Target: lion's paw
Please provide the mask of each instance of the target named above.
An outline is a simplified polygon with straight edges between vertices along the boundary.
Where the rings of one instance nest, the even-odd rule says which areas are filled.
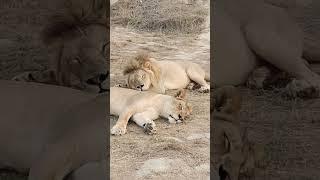
[[[190,90],[194,90],[196,85],[194,82],[190,82],[187,86],[186,89]]]
[[[210,86],[208,85],[206,86],[201,86],[198,90],[198,92],[205,93],[209,93],[210,91]]]
[[[156,132],[155,123],[154,122],[151,122],[149,123],[144,124],[143,128],[144,126],[144,132],[149,135],[155,134]]]
[[[254,70],[248,78],[248,79],[246,83],[247,87],[254,89],[262,89],[264,88],[264,84],[267,79],[271,76],[271,72],[269,68],[265,66],[263,66]]]
[[[304,80],[298,80],[294,79],[286,86],[285,91],[286,89],[286,95],[291,98],[314,98],[319,97],[319,88],[316,87],[311,85],[310,83]]]
[[[32,72],[26,72],[19,74],[13,77],[12,80],[17,81],[24,81],[28,82],[30,81],[34,81],[34,79],[32,75]]]
[[[114,135],[124,135],[126,132],[126,127],[123,127],[116,125],[111,129],[111,134]]]

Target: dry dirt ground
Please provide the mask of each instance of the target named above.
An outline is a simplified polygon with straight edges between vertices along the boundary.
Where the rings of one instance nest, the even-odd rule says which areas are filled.
[[[141,179],[209,179],[209,158],[210,116],[209,112],[210,108],[210,97],[209,93],[204,94],[193,91],[188,91],[188,99],[193,107],[193,115],[183,124],[172,125],[163,119],[156,120],[157,130],[157,134],[151,136],[144,134],[143,130],[133,123],[129,123],[127,135],[119,136],[111,136],[111,180]],[[116,84],[125,82],[125,78],[122,73],[126,61],[131,57],[135,56],[138,51],[143,50],[149,51],[151,55],[159,60],[170,60],[174,61],[185,60],[189,60],[199,64],[209,71],[210,48],[209,43],[209,20],[207,25],[200,35],[167,34],[137,31],[133,29],[114,24],[111,25],[111,59],[110,63],[111,79],[111,87]],[[110,124],[111,128],[115,124],[117,117],[110,116]],[[167,92],[172,95],[175,91]]]
[[[257,175],[254,179],[277,180],[318,180],[320,176],[320,139],[319,135],[320,131],[320,124],[319,120],[320,114],[320,99],[306,100],[287,100],[283,98],[277,93],[273,93],[269,91],[263,92],[242,87],[240,88],[243,99],[243,104],[241,114],[241,126],[248,129],[249,139],[257,143],[265,145],[266,152],[268,157],[268,167],[264,170],[258,171]]]

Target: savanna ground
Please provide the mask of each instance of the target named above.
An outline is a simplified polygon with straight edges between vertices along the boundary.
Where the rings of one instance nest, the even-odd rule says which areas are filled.
[[[210,48],[209,41],[209,1],[171,1],[167,0],[161,1],[149,0],[140,2],[138,1],[120,0],[111,6],[111,48],[110,52],[111,56],[110,64],[111,78],[111,86],[120,83],[125,83],[125,77],[122,73],[126,61],[135,56],[138,51],[143,50],[149,51],[151,56],[159,60],[170,60],[174,61],[187,60],[197,63],[209,71]],[[209,149],[210,123],[209,104],[210,98],[209,93],[204,94],[193,91],[188,91],[188,101],[193,105],[193,115],[183,124],[169,124],[165,119],[159,119],[155,121],[157,128],[157,133],[151,136],[144,134],[143,129],[133,123],[129,123],[127,134],[120,136],[111,136],[111,180],[130,179],[209,179],[210,158]],[[110,127],[115,124],[117,117],[111,116]],[[172,90],[167,93],[173,95],[176,91]]]
[[[320,140],[319,136],[320,130],[320,124],[319,120],[320,112],[320,102],[318,99],[308,100],[295,99],[289,100],[281,96],[280,92],[253,90],[243,87],[240,88],[243,99],[243,103],[240,120],[242,128],[247,128],[249,139],[256,143],[265,145],[268,165],[265,169],[257,171],[257,175],[254,179],[291,180],[315,180],[319,179],[320,175],[319,169],[320,165]]]

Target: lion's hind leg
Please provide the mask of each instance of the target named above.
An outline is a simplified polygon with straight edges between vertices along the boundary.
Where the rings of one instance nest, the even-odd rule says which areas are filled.
[[[157,112],[157,111],[152,108],[150,108],[145,111],[140,113],[137,113],[133,115],[132,120],[139,126],[144,128],[144,132],[150,135],[150,134],[154,134],[156,131],[155,124],[153,120],[158,118],[159,116]]]
[[[205,79],[206,74],[205,73],[205,72],[199,65],[195,64],[192,65],[194,66],[189,66],[186,70],[186,72],[188,76],[190,79],[191,80],[200,85],[200,89],[199,87],[198,91],[206,93],[208,93],[210,89],[210,87],[207,83]]]

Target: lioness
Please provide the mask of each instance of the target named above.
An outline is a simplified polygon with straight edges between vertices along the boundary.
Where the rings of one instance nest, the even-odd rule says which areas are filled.
[[[81,180],[80,176],[95,173],[91,178],[101,180],[105,179],[105,159],[106,145],[104,140],[106,137],[106,94],[95,95],[68,88],[27,82],[8,81],[0,80],[0,87],[1,91],[0,95],[1,113],[0,124],[0,168],[12,168],[19,172],[25,173],[29,171],[28,180],[64,180],[68,175],[69,179]]]
[[[263,167],[264,153],[262,146],[249,142],[246,131],[241,137],[241,132],[240,123],[238,117],[241,106],[241,97],[237,89],[232,86],[223,86],[213,92],[212,96],[213,106],[211,111],[213,119],[214,120],[212,138],[214,143],[211,143],[212,154],[211,154],[213,166],[220,176],[220,180],[238,180],[240,175],[250,176],[254,176],[254,171],[256,167]]]
[[[192,81],[200,85],[199,92],[209,92],[210,87],[206,81],[210,81],[210,75],[203,70],[199,65],[191,62],[185,61],[181,62],[165,61],[158,61],[153,58],[150,58],[148,54],[144,53],[139,54],[125,67],[124,74],[129,76],[127,78],[127,83],[128,87],[134,89],[138,90],[143,91],[150,89],[156,92],[161,93],[165,93],[165,90],[172,89],[177,89],[186,88],[189,84]]]
[[[122,135],[126,133],[127,124],[130,118],[138,125],[144,128],[147,133],[154,133],[155,129],[155,123],[152,121],[156,119],[160,116],[168,119],[170,123],[180,123],[186,119],[191,113],[191,109],[190,105],[186,101],[186,90],[180,90],[175,97],[170,96],[168,95],[158,94],[150,91],[144,92],[134,90],[125,88],[111,87],[110,92],[110,114],[119,116],[118,120],[111,130],[111,134],[116,135]]]

